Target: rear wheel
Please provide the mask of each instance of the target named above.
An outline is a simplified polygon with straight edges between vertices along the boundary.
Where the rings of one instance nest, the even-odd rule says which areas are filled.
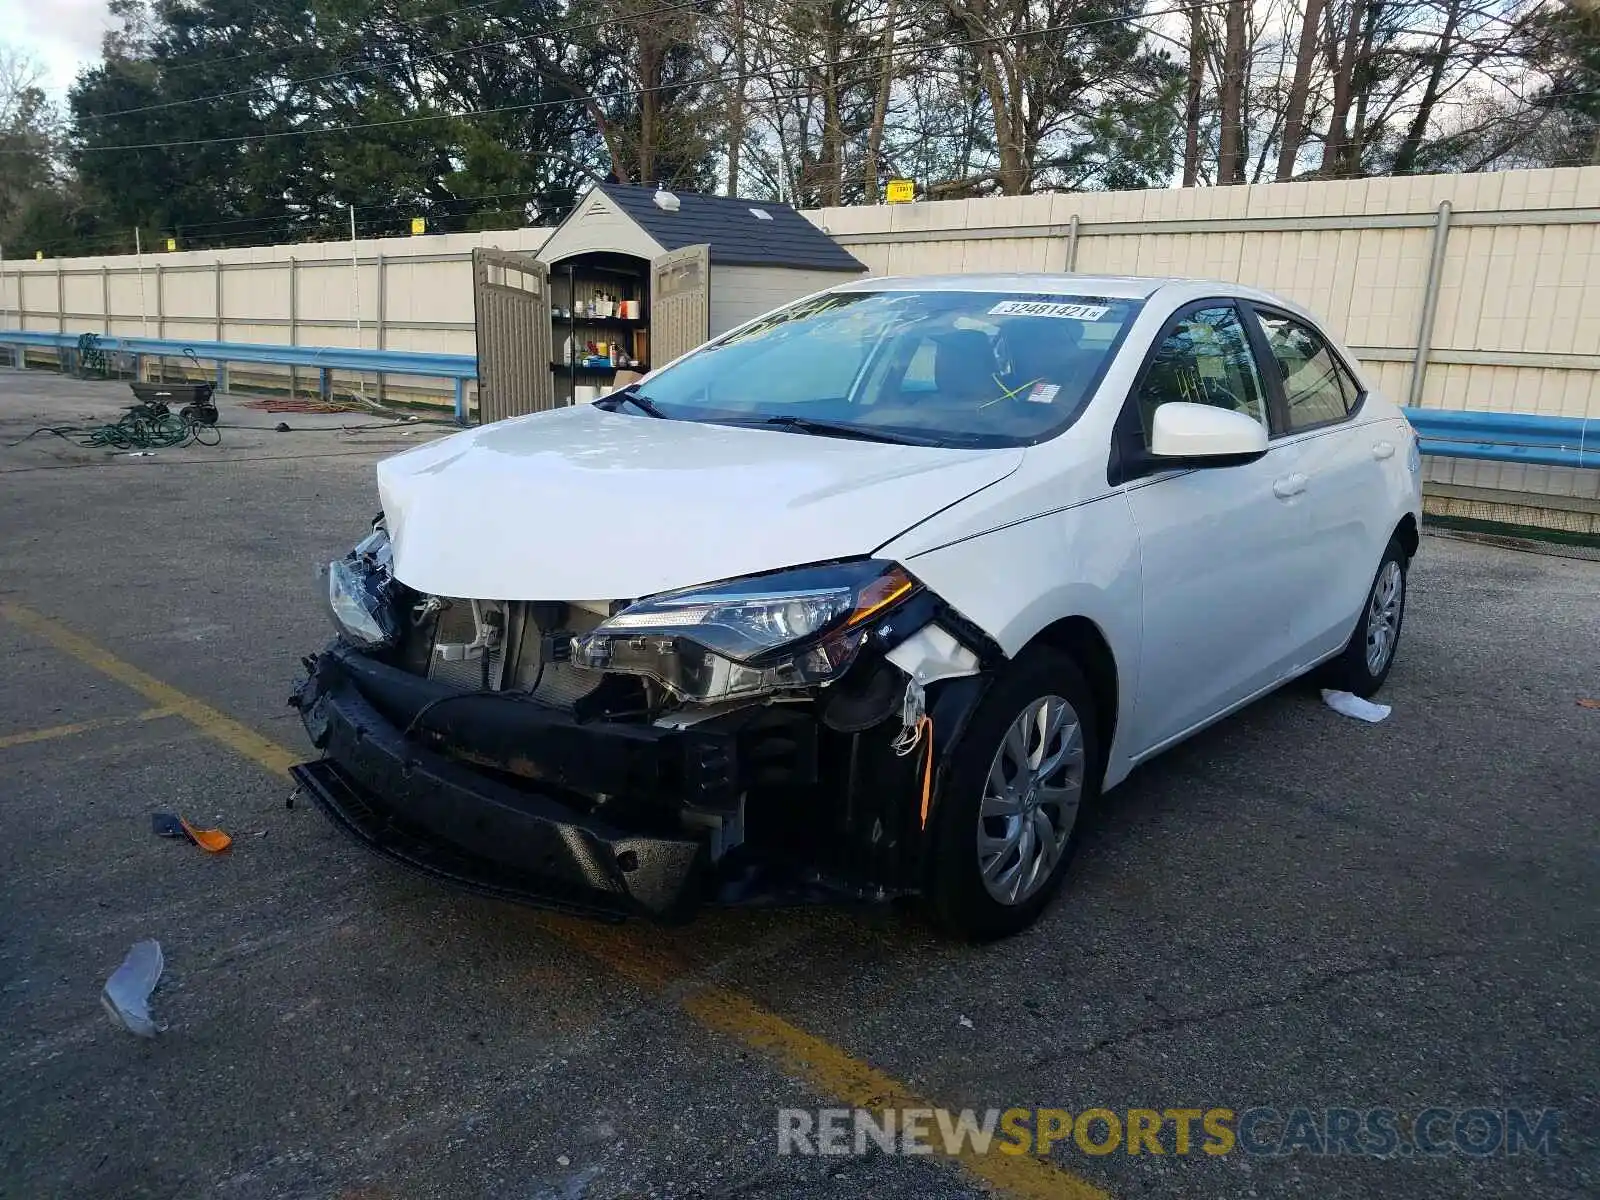
[[[929,898],[936,921],[949,932],[980,941],[1016,933],[1033,922],[1062,883],[1071,854],[1079,810],[1098,791],[1100,758],[1091,694],[1074,662],[1061,655],[1043,649],[1012,665],[981,703],[954,753],[936,822]]]
[[[1325,686],[1369,698],[1381,688],[1393,664],[1403,621],[1405,607],[1408,558],[1399,541],[1391,538],[1367,594],[1367,602],[1344,650],[1322,670],[1321,679]]]

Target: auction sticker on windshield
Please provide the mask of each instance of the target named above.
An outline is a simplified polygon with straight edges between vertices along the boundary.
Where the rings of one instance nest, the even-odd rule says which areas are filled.
[[[1051,317],[1093,322],[1102,319],[1109,310],[1107,306],[1100,306],[1054,302],[1009,300],[1000,302],[989,310],[989,315],[1022,315]]]

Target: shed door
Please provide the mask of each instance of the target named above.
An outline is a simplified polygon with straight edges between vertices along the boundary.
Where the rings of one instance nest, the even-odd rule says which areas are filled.
[[[653,259],[651,276],[650,366],[660,367],[704,343],[709,338],[709,245],[697,245],[683,248]]]
[[[475,323],[478,372],[478,410],[480,423],[555,408],[551,344],[552,338],[548,266],[531,255],[481,248],[473,250]]]

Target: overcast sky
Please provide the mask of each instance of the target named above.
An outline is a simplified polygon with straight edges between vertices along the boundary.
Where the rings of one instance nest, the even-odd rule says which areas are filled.
[[[0,43],[31,56],[43,67],[46,75],[44,84],[54,100],[63,100],[67,89],[83,65],[98,60],[101,40],[110,23],[105,0],[0,0]]]

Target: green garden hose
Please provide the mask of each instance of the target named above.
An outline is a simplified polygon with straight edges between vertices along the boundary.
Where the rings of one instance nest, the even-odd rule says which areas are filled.
[[[149,450],[179,447],[195,443],[210,446],[220,444],[221,432],[216,426],[174,414],[164,405],[139,404],[134,406],[116,423],[93,426],[49,426],[39,428],[11,445],[18,444],[40,434],[50,434],[86,447],[122,450]]]

